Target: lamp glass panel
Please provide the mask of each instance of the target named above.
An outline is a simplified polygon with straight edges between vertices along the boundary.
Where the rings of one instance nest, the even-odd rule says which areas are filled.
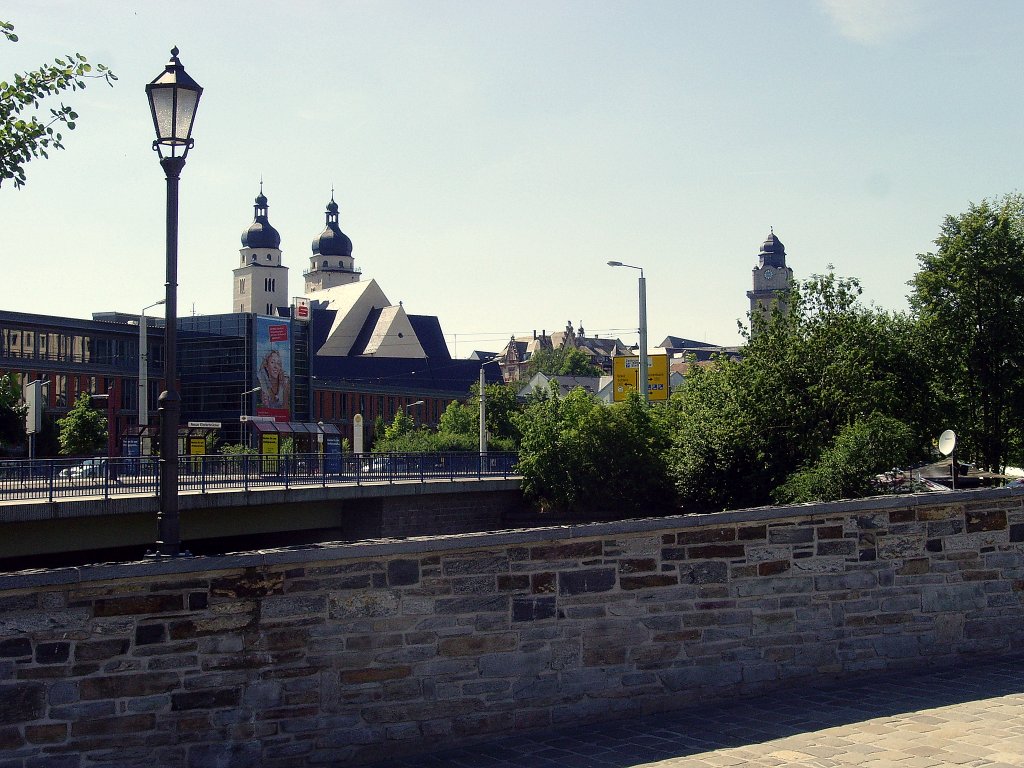
[[[175,129],[175,143],[186,144],[190,135],[198,101],[199,93],[195,91],[178,88],[177,93],[176,118]]]
[[[154,121],[158,142],[165,143],[173,134],[173,124],[174,112],[173,105],[174,91],[173,87],[152,87],[150,91],[150,98],[154,117]]]

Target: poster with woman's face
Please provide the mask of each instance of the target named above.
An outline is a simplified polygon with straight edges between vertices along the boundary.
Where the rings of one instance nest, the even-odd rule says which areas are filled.
[[[268,317],[256,317],[256,383],[260,388],[257,398],[256,415],[273,417],[278,421],[290,421],[291,387],[291,371],[290,328],[288,322]]]

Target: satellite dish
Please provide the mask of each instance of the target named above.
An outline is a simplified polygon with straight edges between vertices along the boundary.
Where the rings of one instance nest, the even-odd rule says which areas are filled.
[[[956,436],[954,431],[947,429],[940,435],[938,443],[938,450],[942,455],[947,456],[952,453],[956,445]]]

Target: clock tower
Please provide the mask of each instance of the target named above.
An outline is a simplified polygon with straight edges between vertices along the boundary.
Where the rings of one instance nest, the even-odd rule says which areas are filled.
[[[781,312],[786,310],[786,297],[793,283],[793,271],[786,266],[786,255],[784,246],[772,230],[762,245],[758,257],[758,265],[752,269],[752,290],[747,292],[751,313],[768,311],[775,302]]]

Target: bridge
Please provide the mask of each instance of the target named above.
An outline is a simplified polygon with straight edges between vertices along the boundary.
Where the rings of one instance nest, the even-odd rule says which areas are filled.
[[[515,473],[515,453],[485,453],[325,455],[239,456],[181,456],[179,466],[179,508],[184,546],[197,554],[214,554],[248,548],[470,532],[500,528],[505,515],[521,508],[520,479]],[[3,463],[0,470],[0,568],[8,569],[142,556],[157,538],[158,476],[156,459],[100,459],[84,461],[53,460]]]

